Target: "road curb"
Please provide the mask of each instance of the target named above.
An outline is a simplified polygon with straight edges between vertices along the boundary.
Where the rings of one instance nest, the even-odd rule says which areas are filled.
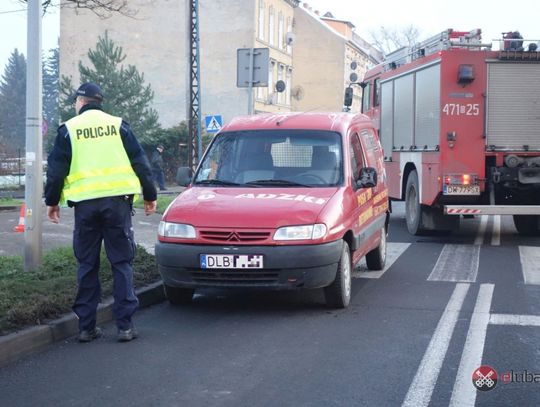
[[[1,367],[40,350],[53,343],[78,334],[78,324],[75,314],[70,313],[45,325],[36,326],[4,336],[0,337],[0,367]],[[165,295],[162,282],[160,281],[135,291],[139,300],[139,308],[144,308],[165,300]],[[97,323],[101,324],[109,322],[113,319],[112,314],[113,299],[109,298],[98,306]]]

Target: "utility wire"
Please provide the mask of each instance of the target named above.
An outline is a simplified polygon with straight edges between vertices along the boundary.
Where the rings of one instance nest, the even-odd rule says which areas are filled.
[[[3,11],[0,11],[0,14],[17,13],[16,12],[28,11],[25,9],[21,9],[17,10]]]

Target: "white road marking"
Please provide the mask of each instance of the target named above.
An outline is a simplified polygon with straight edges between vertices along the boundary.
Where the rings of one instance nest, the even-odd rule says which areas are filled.
[[[529,326],[533,326],[540,327],[540,316],[530,315],[524,315],[502,314],[491,314],[490,318],[489,323],[495,325],[508,325]]]
[[[484,240],[484,233],[485,235],[488,219],[488,215],[482,215],[481,217],[481,221],[474,244],[477,245],[482,245]]]
[[[499,246],[500,244],[501,221],[501,215],[494,215],[493,220],[494,218],[492,234],[491,245],[495,246]]]
[[[474,407],[477,393],[476,388],[472,385],[471,380],[474,370],[481,366],[487,329],[490,318],[490,311],[494,288],[494,284],[481,284],[475,307],[472,316],[465,344],[457,374],[449,406],[462,407],[470,406]]]
[[[144,221],[138,221],[138,224],[143,225],[153,225],[152,223]]]
[[[366,264],[365,257],[360,261],[355,269],[352,274],[352,278],[358,278],[377,279],[381,277],[393,264],[399,257],[412,243],[401,243],[397,242],[395,243],[387,243],[387,257],[385,266],[383,270],[377,271],[369,271]]]
[[[467,294],[469,288],[469,284],[461,284],[457,284],[432,337],[404,401],[402,406],[408,406],[415,407],[428,406],[452,336],[464,300]]]
[[[475,282],[477,277],[479,262],[480,250],[480,246],[450,244],[446,244],[441,252],[437,262],[427,280],[432,281],[470,282]]]
[[[524,246],[519,246],[520,259],[521,263],[523,276],[525,284],[540,285],[540,247]]]

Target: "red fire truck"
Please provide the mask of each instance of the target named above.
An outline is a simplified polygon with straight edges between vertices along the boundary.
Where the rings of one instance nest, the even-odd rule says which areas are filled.
[[[505,33],[499,51],[492,50],[491,44],[482,44],[480,29],[462,33],[449,29],[419,44],[392,52],[384,62],[367,72],[362,82],[363,94],[362,110],[376,122],[384,151],[390,198],[405,201],[407,226],[410,233],[419,234],[427,230],[452,230],[458,228],[461,215],[512,215],[519,234],[538,234],[540,214],[540,53],[535,42],[525,40],[516,32]]]

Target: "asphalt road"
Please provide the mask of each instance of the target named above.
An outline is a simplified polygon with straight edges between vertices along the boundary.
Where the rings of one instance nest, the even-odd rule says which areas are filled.
[[[74,338],[53,345],[46,350],[0,369],[0,405],[5,406],[306,406],[466,406],[539,406],[540,400],[540,238],[518,236],[509,217],[490,217],[464,220],[461,230],[453,235],[410,236],[406,231],[402,205],[397,204],[391,219],[389,243],[389,267],[383,272],[368,272],[360,265],[354,274],[352,303],[347,310],[327,310],[321,291],[281,293],[209,290],[198,294],[191,306],[173,307],[166,303],[139,311],[135,320],[142,337],[124,345],[115,342],[113,324],[106,324],[106,337],[89,344],[78,344]],[[155,226],[136,223],[136,235],[143,236],[138,227],[151,230]],[[478,391],[473,385],[473,374],[482,386],[490,391]],[[477,369],[488,364],[496,373],[487,368]]]

